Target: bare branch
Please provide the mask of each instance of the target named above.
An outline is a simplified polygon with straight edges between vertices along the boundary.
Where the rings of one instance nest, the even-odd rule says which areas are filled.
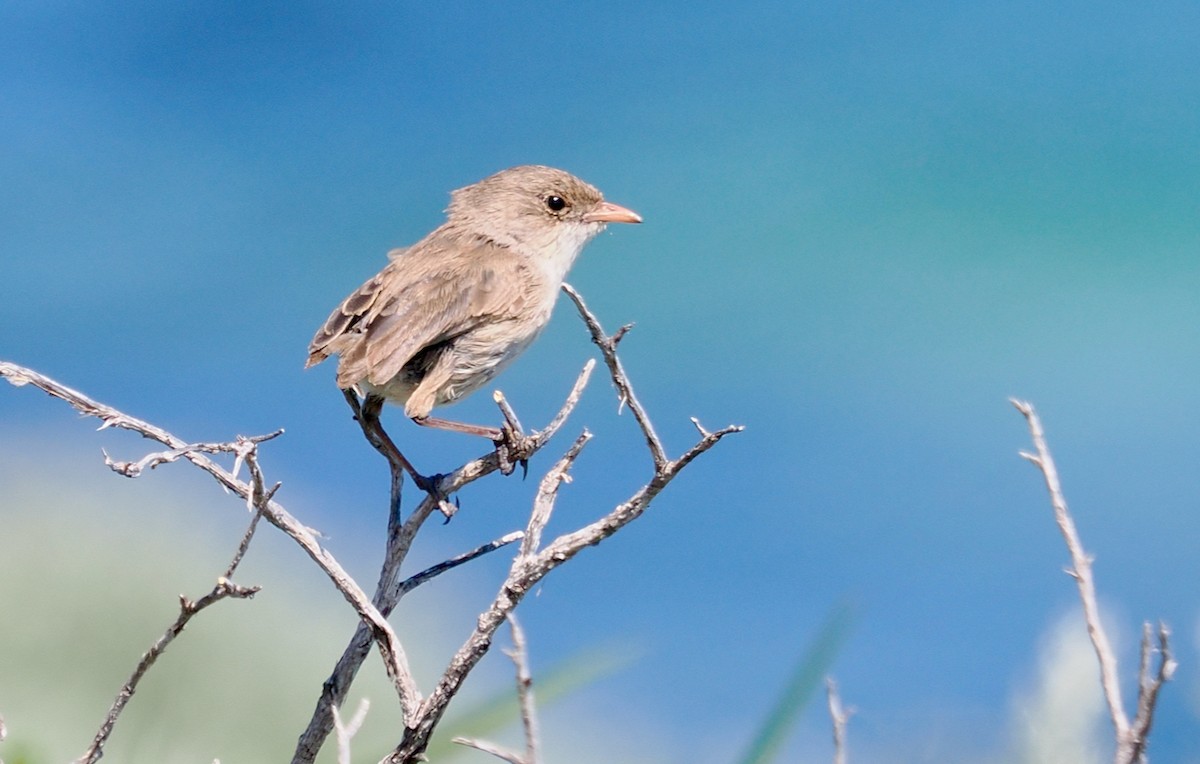
[[[172,463],[192,453],[233,453],[237,455],[239,464],[243,457],[241,453],[245,444],[254,445],[277,437],[283,434],[284,430],[280,429],[266,435],[246,437],[241,435],[236,443],[201,443],[189,444],[168,451],[154,452],[135,462],[113,460],[102,448],[106,466],[127,477],[139,477],[145,469],[153,469],[161,464]],[[238,475],[239,470],[236,464],[231,474]]]
[[[846,728],[850,716],[854,713],[854,709],[844,709],[839,696],[837,685],[832,677],[826,679],[827,698],[829,711],[832,723],[834,748],[834,755],[833,760],[834,764],[846,764],[847,760],[846,747]]]
[[[514,559],[509,574],[492,604],[478,619],[475,631],[457,651],[434,690],[422,705],[416,724],[410,725],[400,746],[384,761],[395,762],[414,761],[422,755],[431,734],[466,677],[491,646],[492,636],[528,591],[549,571],[566,559],[556,560],[548,564],[538,564],[535,546],[549,517],[560,486],[566,481],[566,472],[590,437],[585,431],[541,481],[537,499],[522,541],[521,550]]]
[[[544,445],[561,427],[578,402],[586,386],[595,367],[595,359],[588,359],[576,380],[563,405],[557,413],[542,431],[535,433],[534,437],[539,447]]]
[[[1030,403],[1014,399],[1010,401],[1026,419],[1037,454],[1021,453],[1023,457],[1035,464],[1042,472],[1058,526],[1067,546],[1073,565],[1068,572],[1076,581],[1090,638],[1100,666],[1102,686],[1112,722],[1119,741],[1128,735],[1129,724],[1120,694],[1116,657],[1101,623],[1092,568],[1092,559],[1084,549],[1065,500],[1054,461],[1049,451],[1040,419]]]
[[[486,554],[519,540],[523,539],[525,535],[523,531],[515,531],[468,552],[434,565],[406,579],[399,584],[400,595],[405,594],[435,577]]]
[[[1035,453],[1020,452],[1021,456],[1036,465],[1042,472],[1059,527],[1072,558],[1072,568],[1067,571],[1076,581],[1088,630],[1100,667],[1102,686],[1114,729],[1116,741],[1114,761],[1118,764],[1133,764],[1144,761],[1144,753],[1158,695],[1162,685],[1173,676],[1175,664],[1169,649],[1169,631],[1161,623],[1159,630],[1159,663],[1157,672],[1151,677],[1151,629],[1148,623],[1144,625],[1139,674],[1139,691],[1136,715],[1132,725],[1127,716],[1121,698],[1115,653],[1101,624],[1092,569],[1092,559],[1083,548],[1063,494],[1055,463],[1046,443],[1042,424],[1032,404],[1015,399],[1009,400],[1026,419],[1035,448]]]
[[[228,579],[232,578],[243,558],[255,533],[258,523],[262,516],[260,512],[256,511],[253,516],[236,549],[233,557],[223,573],[223,578]]]
[[[609,337],[575,291],[565,286],[602,353],[621,405],[630,405],[650,452],[655,472],[648,482],[604,516],[575,531],[561,535],[543,547],[541,542],[562,485],[570,480],[570,468],[591,435],[585,431],[541,480],[525,532],[510,535],[401,581],[400,570],[413,541],[427,519],[437,510],[450,514],[447,498],[464,486],[504,466],[496,452],[490,452],[445,475],[424,479],[403,457],[378,420],[378,400],[346,395],[368,441],[387,459],[392,475],[387,546],[375,594],[371,601],[313,535],[273,499],[278,485],[267,491],[257,457],[257,439],[241,438],[232,444],[187,443],[168,432],[99,403],[23,367],[0,363],[0,374],[15,385],[32,384],[64,400],[83,413],[100,418],[103,426],[130,429],[167,447],[136,462],[106,461],[125,475],[137,475],[160,464],[186,459],[212,475],[221,485],[243,498],[251,509],[293,538],[318,564],[360,616],[361,624],[325,686],[310,724],[297,745],[294,762],[310,762],[338,719],[333,710],[340,705],[373,640],[377,643],[404,710],[405,734],[388,760],[410,762],[422,759],[429,737],[468,674],[488,650],[497,629],[541,578],[583,549],[596,544],[638,517],[684,467],[740,427],[732,426],[711,433],[696,423],[701,438],[677,459],[669,459],[615,352],[630,327],[625,326]],[[455,654],[429,698],[420,698],[403,650],[386,618],[406,591],[438,574],[518,539],[522,540],[507,577],[489,608],[481,614],[473,632]],[[562,425],[578,401],[595,363],[588,361],[558,414],[542,431],[531,434],[520,447],[520,458],[543,447]],[[404,471],[409,471],[427,493],[406,519],[400,516],[400,488]],[[501,395],[496,399],[509,429],[520,430],[520,420]],[[255,524],[253,520],[229,568],[234,571],[253,535]],[[225,469],[205,454],[231,453],[234,457],[233,471]],[[249,468],[250,478],[244,481],[237,475],[242,464]]]
[[[452,738],[452,742],[473,748],[492,755],[511,764],[525,764],[522,754],[499,745],[478,739],[457,736]]]
[[[585,429],[560,460],[548,471],[539,484],[539,488],[519,552],[519,558],[527,558],[538,550],[543,530],[550,520],[561,485],[570,482],[569,470],[583,448],[593,435]]]
[[[668,461],[662,442],[655,431],[647,413],[636,397],[616,351],[617,345],[632,326],[624,326],[617,333],[610,337],[605,331],[594,314],[590,312],[579,293],[570,284],[564,283],[562,289],[575,304],[591,335],[593,342],[600,350],[618,392],[620,402],[627,403],[644,435],[653,460],[656,472],[661,471]]]
[[[424,580],[415,580],[411,586],[400,582],[400,571],[415,538],[427,519],[439,508],[439,502],[434,496],[426,495],[406,520],[399,522],[398,485],[402,472],[389,457],[393,479],[392,503],[385,554],[373,602],[386,617],[406,593]],[[308,726],[299,738],[293,757],[294,764],[312,762],[332,729],[329,708],[342,703],[359,669],[369,652],[370,632],[360,623],[323,687]],[[542,449],[561,428],[577,405],[595,367],[594,360],[588,359],[558,412],[543,429],[530,435],[531,453]],[[435,477],[437,493],[447,496],[499,469],[498,454],[493,450],[461,466],[448,474]],[[419,573],[408,580],[419,579],[425,573]]]
[[[181,456],[211,475],[223,486],[257,507],[266,519],[293,539],[326,574],[363,620],[370,625],[372,635],[378,645],[390,678],[396,687],[407,717],[419,706],[420,700],[407,660],[391,626],[354,580],[350,577],[331,554],[321,546],[311,531],[271,498],[271,493],[241,480],[200,452],[188,450],[186,442],[163,429],[96,401],[37,372],[8,362],[0,362],[0,376],[16,386],[32,385],[64,401],[83,414],[99,418],[103,423],[100,429],[115,427],[132,431],[163,444],[172,450],[183,450]]]
[[[524,633],[514,614],[509,613],[507,617],[512,633],[513,649],[504,652],[514,661],[518,697],[526,743],[526,749],[523,754],[490,742],[461,736],[453,738],[452,742],[475,748],[512,764],[540,764],[539,746],[540,742],[535,700],[532,686],[533,682],[528,663],[527,645]]]
[[[515,433],[523,433],[524,429],[518,417],[500,389],[493,392],[493,399],[497,404],[508,427]]]
[[[746,429],[741,425],[728,425],[716,431],[710,432],[705,431],[703,437],[683,454],[669,465],[671,472],[677,472],[687,465],[698,456],[711,448],[724,437],[730,434],[739,433]]]
[[[466,677],[490,647],[494,633],[530,590],[552,570],[573,557],[584,548],[596,545],[643,514],[652,501],[684,467],[729,434],[741,431],[741,426],[730,426],[714,432],[701,432],[701,439],[676,460],[667,458],[647,414],[638,401],[628,378],[615,352],[615,342],[605,334],[578,294],[566,284],[563,289],[576,304],[603,355],[620,398],[628,402],[643,433],[655,465],[654,476],[627,500],[619,504],[605,516],[578,530],[561,535],[542,548],[541,534],[553,510],[560,486],[569,479],[568,470],[590,435],[585,431],[542,480],[520,550],[491,605],[478,619],[475,631],[455,654],[438,684],[423,703],[415,724],[409,726],[401,743],[385,761],[391,764],[407,764],[421,759],[431,734]]]
[[[259,587],[241,587],[222,577],[210,592],[194,602],[180,594],[180,613],[177,618],[142,657],[129,680],[122,687],[92,743],[78,760],[76,764],[91,764],[99,760],[103,754],[103,747],[107,741],[118,718],[133,695],[141,679],[167,647],[183,630],[192,617],[207,607],[225,598],[249,598],[259,591]]]
[[[140,680],[166,648],[181,632],[190,619],[204,608],[226,597],[248,598],[260,591],[260,587],[240,587],[230,581],[248,548],[262,513],[257,508],[242,537],[230,563],[214,588],[209,594],[194,603],[180,595],[181,611],[177,619],[142,658],[131,677],[122,688],[104,720],[90,747],[78,761],[91,763],[98,760],[103,754],[103,748],[119,716],[134,693]],[[250,465],[254,487],[251,494],[261,502],[267,494],[262,490],[263,478],[255,457],[256,445],[282,432],[278,432],[272,435],[254,439],[239,439],[239,443],[247,446],[239,451],[238,459],[244,458]],[[223,447],[213,451],[231,450]],[[234,444],[214,444],[221,446],[231,446]],[[183,456],[184,452],[179,450],[178,455]]]
[[[350,743],[359,730],[370,707],[370,701],[363,697],[354,715],[348,723],[344,723],[336,706],[331,708],[333,722],[338,750],[337,764],[351,764],[351,752]]]
[[[523,630],[514,613],[509,613],[507,617],[512,634],[513,649],[507,653],[514,663],[516,671],[516,680],[522,720],[526,741],[525,764],[540,764],[539,746],[540,742],[540,734],[537,716],[532,676],[528,662],[527,644]]]
[[[1129,733],[1130,743],[1129,762],[1138,762],[1144,759],[1146,747],[1160,690],[1164,684],[1172,678],[1177,667],[1169,646],[1170,631],[1166,625],[1160,622],[1157,631],[1157,650],[1153,644],[1151,625],[1147,622],[1143,626],[1143,635],[1141,645],[1139,675],[1139,688],[1137,708]],[[1157,669],[1152,668],[1152,653],[1159,655]]]

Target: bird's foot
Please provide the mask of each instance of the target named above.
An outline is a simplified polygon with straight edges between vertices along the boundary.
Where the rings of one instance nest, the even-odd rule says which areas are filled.
[[[447,523],[460,507],[457,496],[452,504],[448,495],[441,487],[441,480],[447,476],[440,473],[428,476],[413,472],[411,476],[415,485],[437,502],[438,509],[445,517]]]
[[[527,476],[528,470],[528,461],[535,449],[535,443],[532,437],[527,436],[513,428],[511,425],[505,424],[498,439],[494,439],[500,472],[505,475],[509,475],[514,472],[518,464],[522,467],[523,478]]]

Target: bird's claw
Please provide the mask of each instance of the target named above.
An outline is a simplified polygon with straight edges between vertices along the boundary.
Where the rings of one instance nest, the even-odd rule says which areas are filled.
[[[447,523],[460,506],[457,496],[452,505],[449,499],[449,495],[442,490],[440,486],[442,479],[446,476],[439,473],[429,476],[413,474],[412,478],[416,486],[436,501],[439,510],[445,517]]]
[[[506,424],[501,432],[501,437],[495,441],[499,469],[503,475],[511,475],[515,470],[518,464],[522,467],[523,479],[528,475],[528,461],[534,450],[534,442],[532,438],[523,434]]]

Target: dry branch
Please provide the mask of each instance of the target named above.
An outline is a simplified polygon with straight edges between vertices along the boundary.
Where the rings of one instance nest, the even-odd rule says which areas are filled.
[[[853,713],[853,709],[844,709],[838,691],[837,684],[833,678],[826,678],[827,702],[832,724],[832,731],[834,747],[834,753],[833,760],[834,764],[847,764],[846,741],[846,729],[849,718]]]
[[[537,718],[532,676],[528,662],[527,644],[524,633],[514,614],[510,613],[508,618],[513,640],[513,649],[505,652],[513,661],[516,671],[516,680],[518,697],[526,746],[525,753],[519,753],[492,743],[471,738],[455,737],[452,742],[478,749],[512,764],[540,764],[540,733]]]
[[[132,675],[119,692],[92,743],[82,756],[76,761],[80,764],[92,764],[103,756],[103,748],[118,718],[136,690],[140,680],[166,648],[183,630],[191,618],[207,607],[225,598],[250,598],[260,590],[259,586],[243,587],[235,584],[230,581],[246,552],[255,532],[262,513],[256,510],[230,562],[212,590],[205,596],[194,602],[180,594],[180,614],[165,632],[143,656]],[[253,442],[246,457],[250,465],[255,487],[254,495],[262,497],[262,475],[253,454],[257,443],[268,438],[264,438]]]
[[[232,472],[225,469],[200,452],[187,449],[188,443],[163,429],[93,400],[87,396],[34,371],[9,362],[0,362],[0,375],[15,386],[32,385],[67,403],[81,413],[102,420],[101,429],[115,427],[132,431],[164,445],[212,476],[223,486],[253,505],[257,501],[259,510],[266,519],[294,540],[324,572],[369,627],[372,637],[378,645],[387,671],[396,688],[406,715],[411,715],[419,705],[420,701],[403,649],[386,619],[331,554],[320,545],[313,533],[270,497],[272,493],[241,480]],[[245,449],[243,442],[255,440],[245,438],[230,447],[234,453]]]
[[[358,613],[361,623],[325,685],[309,724],[298,742],[293,762],[311,762],[331,731],[337,730],[343,759],[353,724],[343,726],[337,712],[373,641],[377,644],[389,677],[395,686],[406,723],[401,744],[384,760],[391,762],[422,761],[432,733],[467,676],[491,646],[494,633],[524,597],[543,577],[586,547],[595,545],[638,517],[684,467],[741,426],[729,426],[710,433],[694,419],[700,438],[677,458],[669,459],[615,352],[629,325],[608,336],[574,289],[566,286],[607,366],[621,406],[628,405],[647,444],[654,467],[652,478],[600,519],[542,545],[542,535],[552,515],[562,485],[570,481],[570,469],[592,435],[585,430],[541,480],[526,527],[402,580],[399,571],[420,529],[435,512],[454,513],[448,499],[462,487],[499,469],[508,472],[515,454],[490,452],[446,474],[425,479],[408,464],[379,422],[378,415],[352,395],[346,397],[369,443],[386,458],[392,475],[385,554],[374,597],[370,599],[310,531],[273,498],[280,485],[268,489],[258,462],[257,445],[280,434],[238,439],[231,443],[188,443],[165,430],[93,400],[27,368],[0,361],[0,375],[16,386],[32,385],[101,421],[101,429],[116,427],[133,431],[166,447],[135,461],[116,461],[105,454],[106,464],[119,473],[133,478],[157,466],[186,459],[246,501],[255,516],[217,589],[194,603],[183,598],[180,616],[143,660],[116,705],[124,705],[141,675],[194,614],[221,598],[253,593],[227,581],[248,547],[259,517],[264,517],[300,545]],[[402,647],[386,618],[406,592],[438,575],[518,540],[520,544],[507,576],[490,606],[479,617],[473,632],[454,655],[431,695],[421,698]],[[543,430],[525,436],[515,412],[501,394],[495,397],[520,463],[547,444],[578,403],[595,363],[588,361],[556,416]],[[401,516],[400,505],[404,471],[410,473],[427,493],[406,519]],[[94,743],[95,761],[119,711],[118,707]],[[531,741],[537,736],[529,694],[525,717]],[[234,466],[228,471],[207,455],[233,454]],[[536,759],[536,742],[527,743],[527,764]],[[238,478],[243,464],[249,469],[249,481]],[[514,621],[515,640],[522,642]]]
[[[338,764],[351,764],[351,742],[363,723],[370,706],[369,700],[363,698],[349,722],[343,722],[339,711],[336,706],[331,709],[332,718],[338,751],[337,758]]]
[[[448,498],[467,485],[500,469],[500,462],[494,449],[445,475],[433,476],[434,492],[425,496],[407,519],[401,519],[399,502],[404,465],[395,455],[399,453],[379,424],[377,431],[364,425],[356,410],[356,416],[368,441],[388,462],[391,475],[391,496],[386,547],[373,602],[385,616],[389,615],[404,595],[417,585],[456,566],[447,561],[404,580],[400,579],[401,568],[421,528],[433,513],[444,508]],[[356,674],[369,652],[370,632],[360,623],[323,687],[308,725],[299,738],[292,760],[294,764],[312,762],[333,728],[329,708],[343,703]],[[529,436],[530,454],[542,449],[560,429],[578,403],[594,369],[594,361],[589,360],[585,364],[558,412],[543,429]],[[464,562],[496,549],[516,539],[511,534],[465,555]],[[351,406],[356,409],[356,398]]]
[[[542,533],[552,514],[561,486],[570,479],[569,470],[592,435],[585,430],[542,479],[518,554],[491,605],[480,616],[474,631],[454,655],[434,690],[424,701],[417,716],[417,724],[409,726],[401,743],[385,761],[391,764],[408,764],[421,760],[433,731],[466,677],[491,646],[494,633],[530,590],[555,568],[572,558],[585,547],[594,546],[643,514],[653,500],[688,463],[711,448],[727,435],[741,431],[743,427],[731,425],[714,432],[702,430],[700,439],[675,460],[669,458],[646,412],[639,401],[616,353],[616,346],[629,329],[625,326],[614,335],[608,335],[580,297],[568,284],[562,288],[572,299],[604,359],[621,402],[630,408],[646,442],[654,465],[654,473],[650,480],[606,515],[586,526],[556,538],[544,547],[540,545]]]
[[[225,598],[249,598],[259,591],[259,587],[241,587],[221,577],[210,592],[194,602],[180,594],[180,614],[164,633],[142,657],[130,678],[121,689],[90,746],[77,760],[77,764],[93,764],[103,756],[103,748],[111,733],[118,718],[133,695],[141,679],[174,639],[181,633],[191,618],[207,607]]]
[[[1036,453],[1022,451],[1019,455],[1038,467],[1043,476],[1059,528],[1067,546],[1073,565],[1067,571],[1076,581],[1090,638],[1099,663],[1102,688],[1114,730],[1116,741],[1115,764],[1137,764],[1145,761],[1145,749],[1159,692],[1163,684],[1172,677],[1176,665],[1169,650],[1169,630],[1160,624],[1158,650],[1152,648],[1150,623],[1144,624],[1139,673],[1138,702],[1134,722],[1130,723],[1122,701],[1115,653],[1101,622],[1092,567],[1093,558],[1085,551],[1068,508],[1054,461],[1047,444],[1042,423],[1031,403],[1011,398],[1010,403],[1026,418]],[[1151,652],[1159,653],[1158,669],[1151,668]]]

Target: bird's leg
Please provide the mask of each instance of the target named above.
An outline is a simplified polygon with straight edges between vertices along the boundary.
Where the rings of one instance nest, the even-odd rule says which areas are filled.
[[[367,395],[356,411],[356,417],[372,445],[384,455],[390,463],[397,464],[408,474],[419,489],[441,500],[447,499],[437,486],[441,475],[426,476],[417,471],[408,459],[404,456],[384,429],[381,422],[380,415],[384,401],[382,397]],[[348,395],[353,394],[347,390]]]
[[[532,439],[517,430],[508,424],[501,428],[470,424],[426,416],[428,417],[413,417],[413,421],[419,425],[449,431],[485,437],[495,443],[500,470],[505,476],[513,473],[517,464],[521,465],[525,474],[528,468],[528,459],[532,452]]]
[[[500,441],[504,439],[504,432],[498,428],[481,425],[476,425],[427,416],[425,417],[412,417],[413,421],[420,426],[429,427],[448,431],[485,437],[494,441]]]

